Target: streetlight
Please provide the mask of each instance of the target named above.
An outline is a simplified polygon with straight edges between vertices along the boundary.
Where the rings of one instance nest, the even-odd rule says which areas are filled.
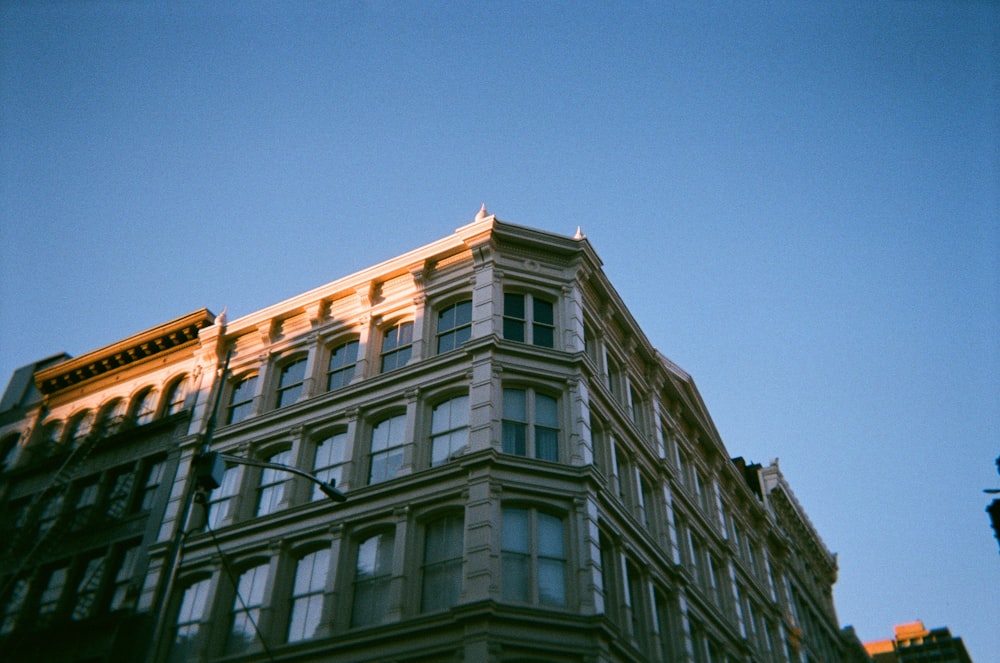
[[[204,452],[195,457],[196,468],[196,479],[199,487],[210,491],[220,486],[226,463],[239,464],[278,470],[288,472],[305,478],[316,484],[322,492],[335,502],[340,503],[346,501],[346,495],[336,488],[334,482],[325,482],[312,474],[291,466],[248,458],[215,452]]]

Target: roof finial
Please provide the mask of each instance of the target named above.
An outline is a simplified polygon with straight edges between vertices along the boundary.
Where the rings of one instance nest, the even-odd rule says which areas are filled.
[[[484,202],[480,210],[475,217],[475,221],[480,221],[486,218],[490,214],[488,214],[485,202]]]
[[[587,237],[583,234],[580,226],[578,226],[575,234],[574,237],[575,240],[581,240]]]

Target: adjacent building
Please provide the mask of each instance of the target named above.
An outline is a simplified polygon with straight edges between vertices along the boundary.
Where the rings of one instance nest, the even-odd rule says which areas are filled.
[[[4,660],[90,661],[503,662],[827,662],[853,660],[857,649],[839,627],[831,594],[838,566],[774,461],[765,466],[730,457],[690,376],[652,346],[603,272],[600,259],[584,235],[561,236],[500,221],[482,209],[474,222],[431,244],[231,322],[202,310],[78,358],[57,357],[16,375],[0,415],[0,506],[4,514],[0,644]],[[348,499],[334,503],[311,481],[280,468],[289,466],[335,485]],[[206,467],[207,452],[221,453],[225,465]]]
[[[865,648],[875,663],[972,663],[961,638],[952,636],[948,628],[944,627],[928,630],[921,621],[917,621],[894,626],[895,638],[865,643]]]

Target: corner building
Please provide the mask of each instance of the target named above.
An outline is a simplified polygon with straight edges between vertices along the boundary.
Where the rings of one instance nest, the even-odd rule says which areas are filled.
[[[565,237],[499,221],[483,209],[474,222],[429,245],[248,316],[202,327],[194,344],[175,351],[188,355],[185,433],[161,439],[167,484],[159,526],[145,546],[140,589],[130,612],[152,622],[146,642],[151,662],[199,661],[635,662],[842,661],[846,646],[832,604],[837,561],[820,539],[775,463],[765,467],[730,458],[690,377],[651,346],[601,269],[601,262],[585,236]],[[194,490],[199,450],[210,441],[211,451],[300,469],[337,485],[348,501],[334,504],[308,480],[273,468],[230,464],[209,494]],[[7,615],[31,610],[38,588],[25,586],[25,599],[7,600]],[[22,431],[16,442],[12,473],[28,448]]]

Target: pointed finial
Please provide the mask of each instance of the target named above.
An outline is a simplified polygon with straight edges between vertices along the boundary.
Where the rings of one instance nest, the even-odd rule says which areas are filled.
[[[583,234],[580,226],[578,226],[575,234],[574,237],[575,240],[581,240],[585,238],[585,235]]]
[[[227,319],[227,309],[228,308],[224,307],[220,314],[216,318],[214,322],[215,325],[221,327],[225,326]]]
[[[486,218],[488,215],[487,208],[484,202],[480,210],[475,217],[475,221],[480,221]]]

